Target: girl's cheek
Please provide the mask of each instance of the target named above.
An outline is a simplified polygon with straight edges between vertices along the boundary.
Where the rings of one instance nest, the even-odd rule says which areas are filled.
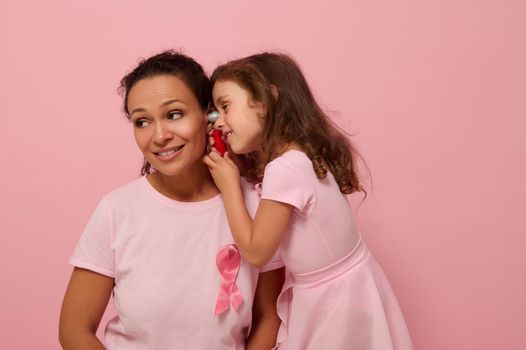
[[[235,115],[233,115],[232,111],[229,110],[228,112],[225,112],[225,122],[228,126],[229,124],[229,122],[233,120],[234,118],[235,120]]]

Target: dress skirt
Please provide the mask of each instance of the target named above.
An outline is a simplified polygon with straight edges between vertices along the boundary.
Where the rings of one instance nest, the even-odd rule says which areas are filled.
[[[385,275],[367,248],[361,238],[353,251],[343,258],[329,266],[312,272],[297,274],[288,273],[277,303],[278,313],[282,321],[279,331],[275,350],[336,350],[340,349],[361,350],[412,350],[412,345],[405,321],[394,293]]]

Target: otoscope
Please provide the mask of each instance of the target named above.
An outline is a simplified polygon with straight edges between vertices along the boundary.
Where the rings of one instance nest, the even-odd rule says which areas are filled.
[[[227,149],[223,139],[221,130],[213,129],[212,134],[213,140],[214,138],[214,143],[213,147],[219,152],[222,157]],[[219,116],[219,114],[217,111],[213,111],[209,113],[208,114],[208,122],[213,124],[214,123],[215,123]]]

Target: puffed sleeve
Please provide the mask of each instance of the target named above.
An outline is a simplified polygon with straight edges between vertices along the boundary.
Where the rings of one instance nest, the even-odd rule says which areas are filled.
[[[88,269],[101,274],[111,277],[115,277],[115,272],[113,254],[111,248],[111,240],[113,228],[110,211],[104,197],[99,203],[88,222],[69,262],[72,266]]]
[[[302,176],[299,171],[281,161],[275,161],[268,164],[265,170],[262,185],[262,190],[261,199],[266,199],[289,204],[296,208],[301,214],[308,215],[316,203],[316,199],[313,186],[308,184]]]

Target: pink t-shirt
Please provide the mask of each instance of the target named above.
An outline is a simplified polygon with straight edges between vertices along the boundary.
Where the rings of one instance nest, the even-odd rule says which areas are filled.
[[[220,284],[220,276],[216,266],[216,256],[220,248],[233,241],[224,209],[221,195],[199,202],[178,202],[162,195],[150,185],[146,177],[141,177],[103,197],[88,223],[70,261],[72,265],[90,270],[115,278],[113,295],[118,315],[106,325],[104,343],[109,350],[166,349],[243,349],[251,322],[251,309],[259,271],[242,260],[236,282],[245,301],[235,311],[233,307],[218,316],[213,315]],[[253,216],[260,198],[254,188],[243,181],[246,204]],[[279,268],[284,265],[277,259],[273,259],[261,272]]]
[[[289,204],[294,207],[293,213],[288,231],[283,237],[279,250],[279,254],[288,271],[295,273],[306,273],[321,269],[337,261],[347,255],[356,245],[359,240],[359,234],[356,229],[351,208],[345,196],[341,192],[332,174],[328,172],[326,178],[318,179],[313,169],[312,163],[305,153],[295,150],[290,150],[266,165],[264,173],[261,199],[268,199]]]

